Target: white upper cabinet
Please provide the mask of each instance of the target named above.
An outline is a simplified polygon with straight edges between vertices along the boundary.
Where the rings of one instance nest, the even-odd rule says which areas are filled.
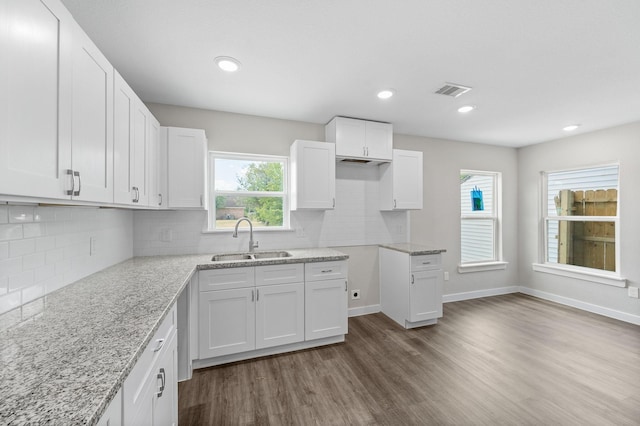
[[[0,194],[109,203],[113,201],[112,163],[113,159],[113,68],[58,0],[25,0],[0,3],[0,152]]]
[[[114,203],[157,207],[159,202],[157,191],[158,156],[160,127],[159,123],[144,104],[116,71],[114,80]]]
[[[291,172],[291,210],[308,209],[333,209],[335,205],[335,144],[323,142],[300,140],[296,140],[291,146],[290,152]]]
[[[325,134],[327,142],[334,142],[336,145],[336,158],[341,159],[350,159],[361,160],[365,162],[386,162],[392,160],[393,129],[390,123],[375,122],[357,119],[342,117],[335,117],[325,126]]]
[[[80,27],[75,23],[74,28],[72,87],[72,168],[75,177],[73,199],[98,202],[113,203],[113,67]]]
[[[393,162],[379,165],[380,181],[380,210],[398,210],[423,209],[423,153],[418,151],[410,151],[393,149]]]
[[[149,132],[148,155],[147,167],[148,205],[152,207],[161,208],[163,205],[164,192],[166,191],[166,183],[163,187],[160,177],[160,163],[162,160],[160,149],[160,125],[158,121],[153,115],[149,114]]]
[[[207,148],[207,142],[204,130],[169,127],[165,128],[167,145],[167,196],[168,208],[180,208],[205,209],[206,152]]]
[[[52,198],[69,198],[65,191],[70,189],[71,179],[65,173],[71,166],[71,90],[73,34],[73,19],[59,1],[22,0],[24,1],[0,1],[0,79],[0,194]]]

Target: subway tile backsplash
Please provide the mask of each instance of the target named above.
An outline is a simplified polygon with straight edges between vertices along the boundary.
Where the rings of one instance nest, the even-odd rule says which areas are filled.
[[[42,312],[47,294],[88,275],[131,257],[133,253],[133,215],[132,211],[86,207],[64,207],[0,204],[0,329],[25,320]],[[95,253],[90,253],[90,238],[96,238]]]

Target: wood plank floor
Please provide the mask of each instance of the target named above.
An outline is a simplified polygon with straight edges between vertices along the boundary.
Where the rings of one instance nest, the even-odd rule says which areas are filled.
[[[194,378],[179,385],[179,425],[537,425],[640,425],[640,327],[520,294],[513,294],[445,304],[443,318],[434,326],[406,331],[381,313],[351,318],[346,343],[194,371]]]

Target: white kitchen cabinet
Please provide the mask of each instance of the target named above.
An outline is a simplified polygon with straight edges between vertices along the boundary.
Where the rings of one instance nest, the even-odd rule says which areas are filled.
[[[71,198],[65,192],[70,189],[70,177],[65,174],[71,167],[71,99],[74,23],[73,18],[58,0],[0,1],[0,90],[0,194],[65,199]]]
[[[300,140],[296,140],[291,146],[290,151],[291,173],[291,210],[312,209],[333,209],[335,205],[335,184],[336,180],[335,159],[335,144],[323,142]]]
[[[113,67],[106,58],[78,25],[74,23],[73,48],[72,86],[71,168],[75,177],[72,198],[76,200],[109,203],[113,203]]]
[[[423,209],[423,153],[419,151],[412,151],[393,149],[393,159],[391,163],[384,163],[379,166],[380,182],[380,210],[398,210]]]
[[[111,402],[97,423],[97,426],[122,426],[122,390],[120,389],[116,394]]]
[[[335,143],[336,147],[336,158],[343,159],[361,160],[363,162],[387,162],[392,160],[393,132],[392,124],[388,123],[376,122],[344,117],[335,117],[325,126],[325,133],[326,141]]]
[[[304,341],[304,264],[281,264],[254,267],[218,269],[200,271],[199,332],[199,358],[204,359]]]
[[[123,387],[123,425],[177,425],[177,356],[176,307],[174,306],[160,326],[125,380]]]
[[[204,130],[169,127],[164,129],[167,145],[167,167],[166,171],[167,181],[167,208],[206,209],[205,191],[207,139]]]
[[[148,153],[147,160],[148,204],[150,207],[163,208],[164,204],[163,202],[166,197],[166,181],[163,181],[160,176],[160,165],[163,159],[167,157],[165,153],[164,157],[161,152],[160,133],[160,122],[149,112],[148,120],[149,122],[149,130]]]
[[[116,71],[114,78],[114,203],[140,206],[156,206],[156,196],[151,194],[156,192],[155,184],[157,180],[154,175],[157,171],[159,136],[159,124],[144,104],[123,79]]]
[[[442,317],[442,291],[443,284],[441,264],[441,254],[413,255],[401,251],[380,247],[379,252],[381,299],[381,309],[383,313],[405,328],[411,328],[438,323],[436,319]]]
[[[199,358],[203,359],[247,351],[255,349],[255,287],[201,292],[199,302]]]
[[[255,335],[256,343],[255,348],[259,349],[299,342],[304,340],[304,292],[305,288],[303,282],[256,287],[256,331]]]
[[[347,264],[344,260],[336,262],[322,262],[305,264],[305,341],[346,334],[348,330],[347,295]]]

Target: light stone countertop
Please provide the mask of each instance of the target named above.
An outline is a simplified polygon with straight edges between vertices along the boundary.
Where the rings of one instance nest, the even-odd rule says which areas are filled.
[[[44,312],[32,320],[0,332],[0,424],[7,425],[29,424],[92,425],[96,423],[120,387],[159,326],[196,270],[229,267],[340,260],[348,259],[347,255],[331,249],[304,249],[300,250],[286,250],[293,255],[286,258],[224,262],[211,262],[211,255],[158,256],[133,258],[86,277],[46,296]]]
[[[446,252],[446,249],[437,249],[425,245],[410,243],[396,243],[392,244],[381,244],[378,246],[389,249],[406,253],[412,256],[422,255],[437,254],[441,253]]]

